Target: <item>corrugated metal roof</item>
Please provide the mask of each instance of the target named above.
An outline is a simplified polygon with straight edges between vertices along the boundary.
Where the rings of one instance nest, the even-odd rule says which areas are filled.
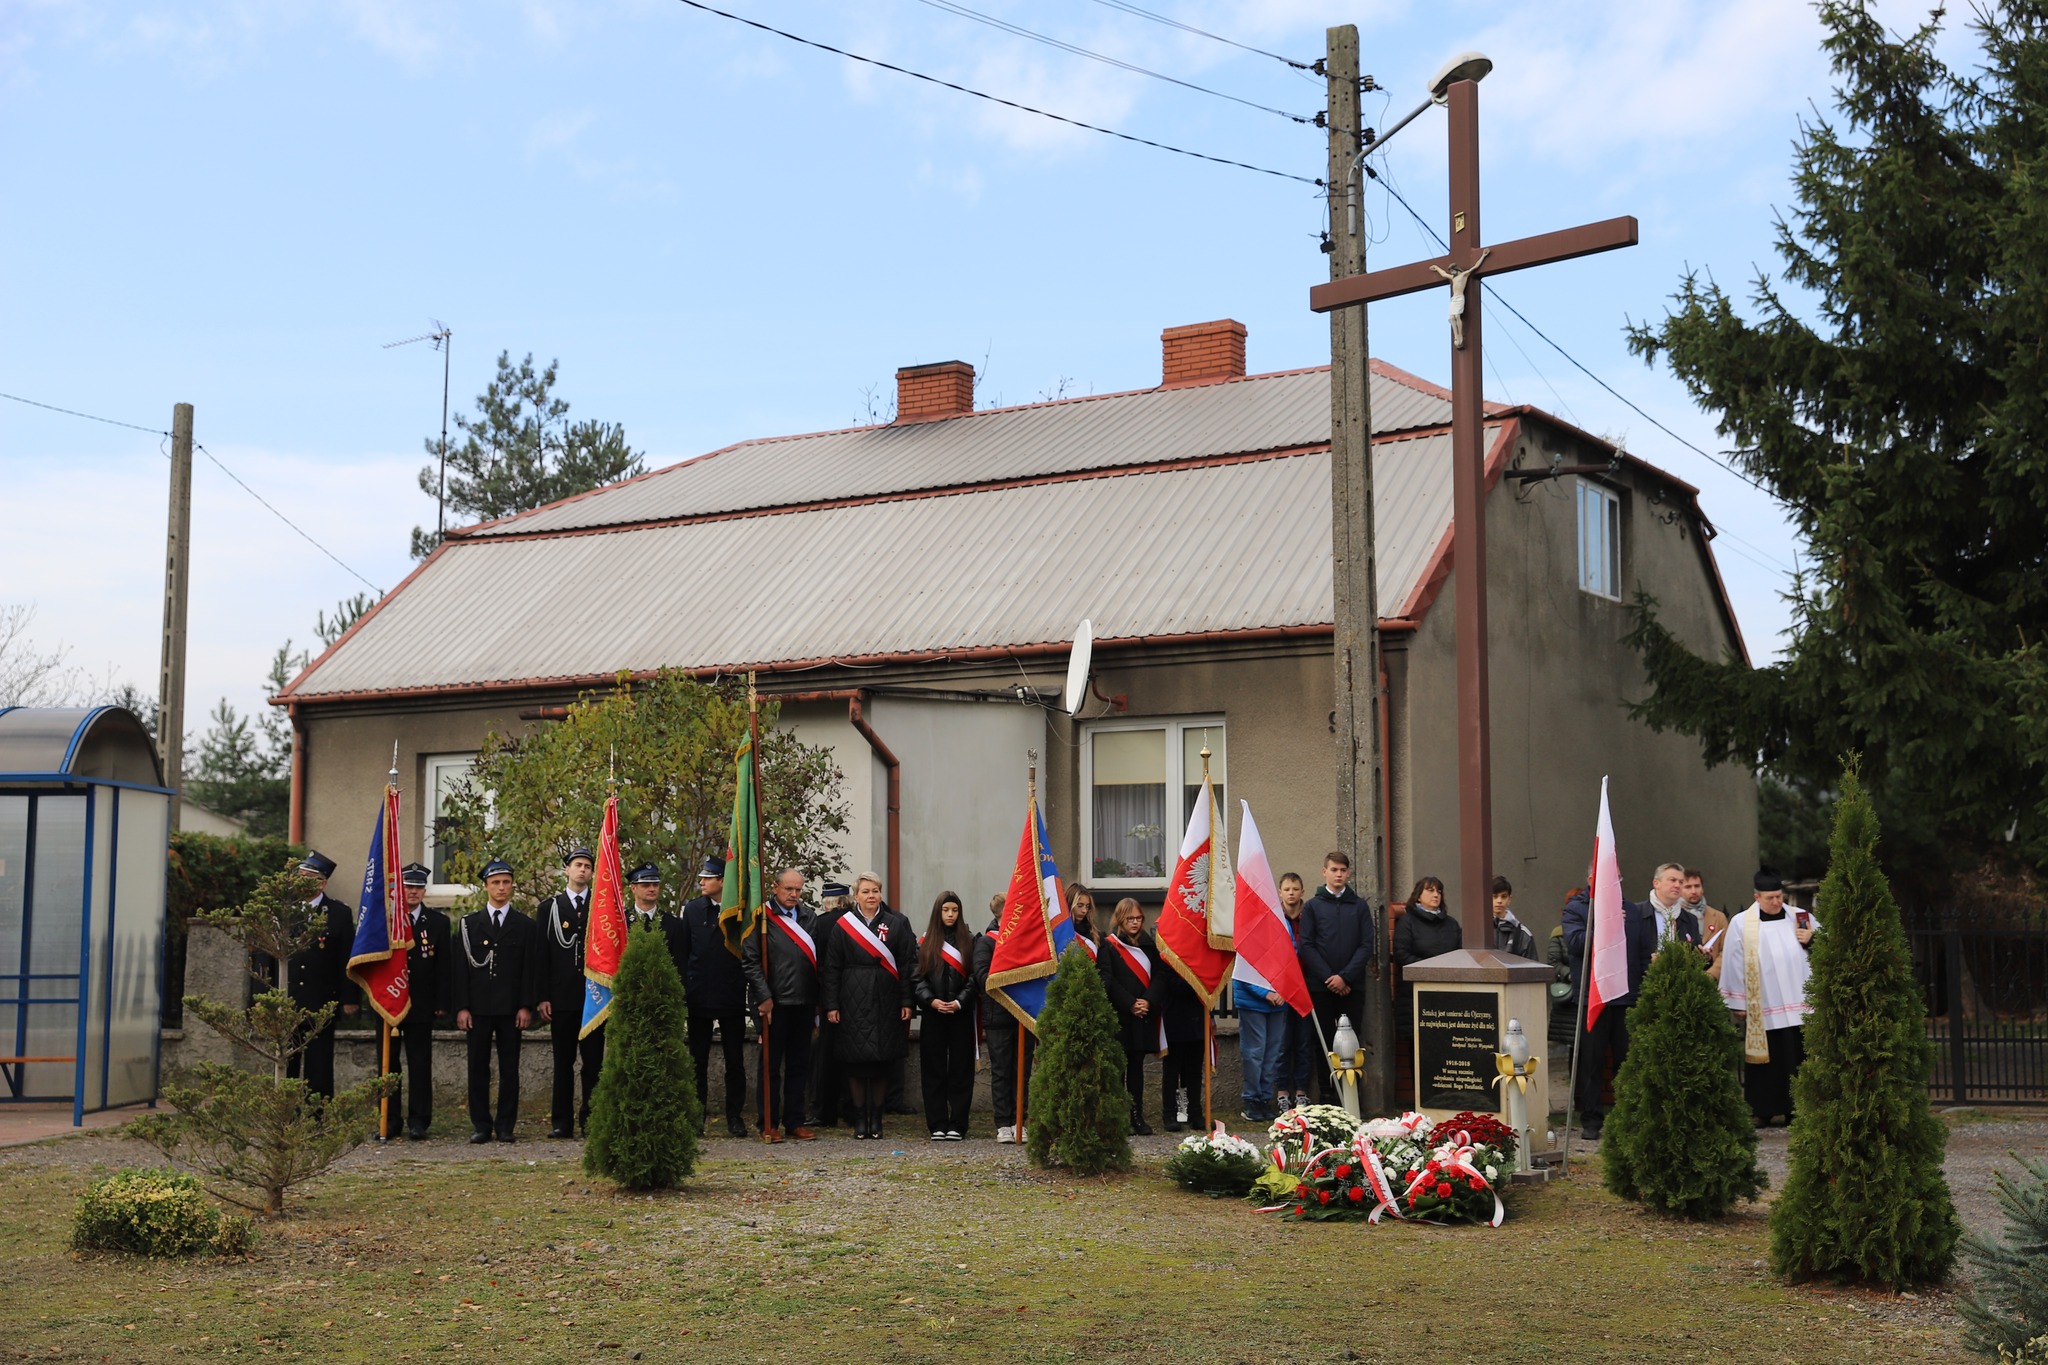
[[[1329,378],[1327,368],[1175,389],[1150,390],[986,412],[946,420],[855,429],[741,444],[470,533],[478,537],[617,525],[1223,455],[1314,446],[1329,441]],[[1450,403],[1436,392],[1374,372],[1371,394],[1375,432],[1389,433],[1449,423]]]
[[[1324,547],[1330,495],[1327,451],[1260,460],[1113,475],[583,535],[452,542],[293,689],[298,697],[597,676],[662,667],[697,668],[1063,642],[1084,616],[1104,639],[1328,623],[1332,619],[1330,561]],[[1381,599],[1388,614],[1407,600],[1451,518],[1450,437],[1435,435],[1377,444],[1375,500]]]

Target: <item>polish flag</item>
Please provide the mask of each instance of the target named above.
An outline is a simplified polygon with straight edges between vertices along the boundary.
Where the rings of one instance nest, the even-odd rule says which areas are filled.
[[[1242,817],[1239,849],[1235,867],[1235,944],[1238,957],[1237,978],[1255,987],[1261,986],[1281,995],[1299,1016],[1307,1016],[1313,1007],[1299,963],[1292,932],[1287,924],[1271,868],[1247,801],[1241,801]]]
[[[1603,776],[1592,885],[1590,889],[1590,930],[1587,949],[1587,982],[1586,1027],[1591,1028],[1606,1004],[1628,993],[1628,971],[1622,886],[1608,799],[1607,779]]]

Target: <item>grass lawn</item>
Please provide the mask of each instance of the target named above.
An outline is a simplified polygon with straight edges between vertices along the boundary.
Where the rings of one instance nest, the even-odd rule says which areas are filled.
[[[1960,1348],[1944,1302],[1781,1287],[1766,1276],[1761,1208],[1709,1227],[1664,1222],[1605,1196],[1590,1175],[1515,1194],[1503,1229],[1289,1223],[1173,1189],[1159,1174],[1159,1148],[1130,1176],[1084,1182],[1032,1171],[1012,1149],[975,1144],[940,1156],[830,1140],[796,1153],[719,1140],[688,1191],[662,1197],[625,1196],[581,1176],[574,1148],[531,1142],[484,1160],[438,1143],[373,1153],[308,1188],[288,1220],[263,1227],[255,1257],[230,1263],[156,1263],[74,1255],[66,1248],[71,1210],[95,1163],[149,1165],[147,1150],[115,1139],[82,1139],[14,1151],[0,1168],[0,1359],[83,1361],[279,1356],[326,1361],[1175,1361],[1684,1361],[1955,1361]]]

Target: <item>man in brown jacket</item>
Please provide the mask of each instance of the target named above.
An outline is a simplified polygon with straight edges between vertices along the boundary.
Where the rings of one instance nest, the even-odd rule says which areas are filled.
[[[1728,925],[1728,915],[1706,903],[1703,875],[1698,869],[1686,868],[1683,873],[1682,896],[1685,907],[1701,921],[1701,943],[1708,951],[1708,970],[1710,977],[1718,981],[1721,968],[1725,932]]]

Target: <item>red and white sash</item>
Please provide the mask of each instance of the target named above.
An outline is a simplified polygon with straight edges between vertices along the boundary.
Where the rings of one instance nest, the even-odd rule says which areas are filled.
[[[900,972],[884,941],[862,921],[858,913],[849,911],[841,916],[838,923],[862,948],[872,956],[893,976],[900,977]]]
[[[797,921],[794,915],[786,916],[771,908],[768,913],[770,919],[804,954],[815,970],[817,963],[816,945],[810,934]]]
[[[949,940],[942,942],[940,950],[944,961],[964,979],[970,977],[970,970],[965,956],[955,944]]]
[[[1142,989],[1149,989],[1151,974],[1151,961],[1141,948],[1126,943],[1119,937],[1112,935],[1106,940],[1116,948],[1125,963],[1138,978]]]
[[[1093,961],[1099,958],[1099,950],[1097,944],[1091,939],[1084,935],[1077,934],[1075,939],[1086,951]]]

